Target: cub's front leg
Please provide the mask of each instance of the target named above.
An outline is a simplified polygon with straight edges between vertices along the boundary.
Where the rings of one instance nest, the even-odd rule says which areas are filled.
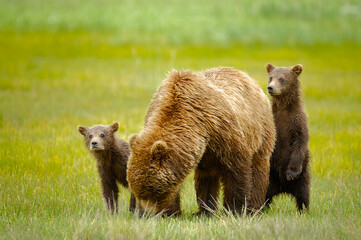
[[[306,128],[299,127],[299,129],[291,131],[291,154],[289,163],[286,170],[286,178],[289,182],[290,181],[298,179],[300,175],[303,170],[303,164],[305,160],[307,151],[308,151],[308,132]]]
[[[114,181],[109,181],[103,182],[102,180],[103,186],[103,196],[108,208],[108,210],[112,213],[117,212],[118,206],[117,199],[118,201],[118,187],[116,183],[115,178]]]
[[[287,167],[286,172],[286,178],[289,182],[290,181],[298,179],[303,169],[303,162],[305,158],[305,152],[302,150],[304,149],[296,148],[291,155],[290,161]]]
[[[118,204],[118,195],[119,191],[114,174],[111,173],[111,171],[106,171],[106,169],[99,169],[99,174],[101,178],[101,182],[103,193],[104,201],[106,202],[108,210],[112,213],[117,212]]]

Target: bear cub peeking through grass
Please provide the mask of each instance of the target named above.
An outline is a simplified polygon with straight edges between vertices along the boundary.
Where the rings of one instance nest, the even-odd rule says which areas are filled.
[[[272,96],[272,107],[277,135],[275,148],[271,158],[270,177],[270,181],[267,193],[266,199],[268,199],[267,206],[271,203],[274,196],[281,193],[287,193],[291,194],[296,198],[298,210],[302,210],[303,206],[307,209],[309,205],[310,184],[309,159],[310,152],[308,146],[309,138],[306,113],[302,105],[300,89],[300,83],[298,78],[302,71],[302,65],[297,65],[291,68],[281,67],[276,67],[271,64],[267,64],[266,68],[269,75],[268,93]]]
[[[126,174],[127,164],[130,153],[130,148],[128,143],[117,138],[114,134],[119,129],[119,123],[116,122],[108,126],[97,125],[90,128],[81,126],[78,126],[78,130],[84,137],[86,146],[95,158],[97,161],[98,172],[100,176],[103,193],[103,196],[108,208],[112,213],[117,211],[118,207],[118,190],[117,181],[125,187],[128,188],[128,183],[126,179]],[[133,194],[131,194],[129,211],[134,211],[135,207],[135,199]]]

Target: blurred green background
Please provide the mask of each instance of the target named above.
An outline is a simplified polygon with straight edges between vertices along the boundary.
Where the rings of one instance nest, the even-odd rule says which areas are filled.
[[[297,45],[360,43],[360,2],[356,0],[336,0],[332,1],[318,0],[286,1],[279,0],[259,1],[244,0],[240,1],[190,0],[174,0],[168,1],[160,0],[150,1],[84,0],[53,0],[49,1],[43,0],[22,0],[10,1],[2,0],[0,13],[1,17],[0,26],[2,30],[25,32],[43,31],[52,33],[61,32],[96,32],[108,35],[111,45],[132,44],[139,44],[214,45],[244,44],[251,45],[255,44],[278,45]]]
[[[360,187],[361,161],[361,26],[361,2],[357,0],[308,0],[292,1],[270,0],[217,1],[213,0],[127,1],[105,0],[0,0],[0,238],[53,238],[130,239],[147,238],[168,239],[255,238],[259,239],[280,238],[356,238],[361,235]],[[230,66],[247,72],[265,91],[268,78],[264,67],[269,61],[277,66],[292,66],[300,63],[305,67],[301,77],[304,103],[309,116],[311,141],[310,146],[313,157],[311,165],[313,178],[310,212],[300,216],[292,199],[286,195],[277,198],[271,209],[261,218],[235,218],[223,216],[208,219],[191,217],[197,208],[191,175],[185,183],[182,195],[183,217],[178,219],[135,219],[127,212],[129,192],[121,188],[120,200],[121,210],[117,216],[109,216],[102,201],[101,191],[94,161],[84,146],[82,137],[76,130],[77,125],[109,124],[115,121],[120,123],[118,136],[126,140],[130,134],[141,130],[146,111],[153,94],[171,68],[199,71],[218,66]]]

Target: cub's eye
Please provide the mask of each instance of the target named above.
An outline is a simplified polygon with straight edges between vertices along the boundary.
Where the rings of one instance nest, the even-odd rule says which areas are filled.
[[[94,135],[89,135],[90,140],[93,136]]]
[[[280,82],[284,82],[284,79],[282,78],[279,79]]]
[[[140,195],[139,198],[142,200],[146,200],[146,197],[144,195]]]
[[[272,81],[272,77],[270,77],[269,80],[270,83]]]
[[[99,136],[102,138],[106,137],[105,136],[103,133]]]

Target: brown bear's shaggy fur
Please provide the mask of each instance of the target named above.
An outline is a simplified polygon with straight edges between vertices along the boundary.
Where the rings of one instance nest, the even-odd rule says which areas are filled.
[[[308,143],[309,137],[308,133],[307,118],[300,96],[300,84],[298,78],[302,71],[302,65],[296,65],[295,67],[287,68],[283,67],[277,68],[271,64],[267,64],[266,68],[269,74],[269,80],[268,91],[272,97],[273,101],[272,107],[277,133],[275,149],[271,159],[270,184],[267,192],[268,206],[274,196],[281,193],[288,193],[294,195],[297,201],[297,206],[299,210],[303,210],[303,204],[307,209],[309,206],[310,181],[309,164],[309,152]]]
[[[128,183],[126,179],[126,169],[128,160],[130,153],[130,148],[128,143],[117,138],[114,134],[119,129],[119,125],[117,122],[107,126],[99,125],[89,128],[81,126],[78,127],[79,132],[84,136],[86,146],[95,158],[97,161],[98,172],[100,176],[103,192],[103,196],[108,208],[112,212],[117,211],[118,203],[118,187],[116,181],[117,181],[125,187],[128,188]],[[135,209],[135,199],[133,193],[131,196],[129,210],[132,211]]]
[[[208,214],[210,209],[217,209],[216,205],[221,182],[224,187],[224,207],[234,213],[240,213],[245,205],[252,209],[259,209],[264,202],[269,178],[269,160],[275,143],[275,128],[269,100],[255,82],[245,73],[229,68],[215,68],[199,74],[194,74],[190,71],[184,72],[172,71],[162,84],[156,93],[151,103],[145,119],[145,125],[139,135],[134,135],[129,139],[132,151],[128,165],[127,176],[130,188],[137,200],[137,207],[141,212],[145,210],[150,213],[157,213],[162,212],[167,215],[180,214],[180,188],[185,178],[191,171],[195,169],[195,186],[200,213]]]

